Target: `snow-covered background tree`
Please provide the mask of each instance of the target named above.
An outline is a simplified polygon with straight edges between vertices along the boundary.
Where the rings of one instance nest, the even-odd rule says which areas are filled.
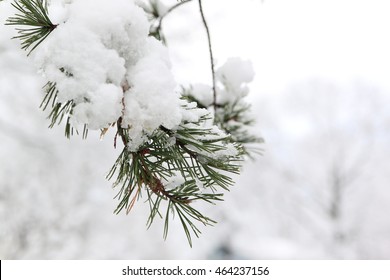
[[[347,0],[337,1],[337,10],[331,1],[287,1],[223,0],[201,1],[211,36],[215,66],[214,81],[210,65],[207,33],[199,11],[199,1],[137,1],[146,12],[151,27],[148,33],[167,44],[171,65],[166,61],[166,49],[156,57],[158,74],[170,72],[176,82],[176,96],[185,95],[187,104],[196,101],[200,109],[192,113],[210,111],[216,118],[204,122],[229,133],[232,140],[242,142],[240,152],[252,154],[252,147],[245,142],[261,130],[266,140],[265,153],[256,161],[243,161],[244,168],[240,176],[230,174],[236,183],[217,206],[197,202],[192,203],[200,213],[219,221],[216,227],[202,227],[203,237],[193,240],[193,249],[189,248],[177,215],[169,223],[169,236],[164,242],[160,234],[166,220],[157,218],[146,232],[144,226],[150,212],[148,203],[137,203],[128,215],[111,215],[118,201],[109,199],[122,187],[110,188],[112,182],[105,181],[104,176],[124,150],[123,132],[118,132],[118,121],[124,112],[120,111],[112,127],[89,127],[88,139],[83,140],[85,122],[108,115],[98,114],[90,104],[100,105],[102,112],[107,108],[97,97],[102,92],[122,93],[128,85],[112,78],[110,74],[130,71],[153,47],[134,55],[134,66],[114,69],[80,52],[74,51],[74,55],[85,55],[100,74],[101,88],[90,88],[94,83],[84,83],[90,95],[79,95],[76,104],[84,114],[63,115],[62,125],[58,126],[37,110],[46,93],[41,89],[47,82],[47,67],[57,68],[56,63],[67,63],[56,72],[50,72],[58,83],[72,82],[81,69],[71,69],[71,60],[55,59],[49,55],[56,44],[60,50],[73,51],[64,33],[63,44],[51,38],[62,25],[62,32],[67,33],[64,22],[80,25],[83,20],[75,9],[73,23],[59,2],[53,1],[48,11],[49,19],[56,28],[25,58],[34,45],[25,52],[20,50],[20,41],[8,39],[16,35],[15,26],[0,26],[0,91],[2,100],[0,111],[0,222],[0,254],[2,258],[281,258],[389,258],[388,234],[390,227],[386,214],[389,198],[387,185],[388,147],[388,89],[383,69],[373,65],[386,65],[388,44],[379,35],[388,20],[385,9],[353,3],[353,13]],[[68,36],[79,36],[88,30],[88,44],[96,46],[98,38],[105,38],[100,46],[91,50],[113,59],[112,52],[104,52],[112,39],[119,43],[127,38],[105,37],[107,30],[101,21],[92,24],[96,9],[89,9],[91,21]],[[245,134],[236,121],[249,125],[252,118],[241,115],[251,103],[256,121],[255,133]],[[56,83],[50,104],[45,101],[41,106],[50,114],[52,106],[65,101]],[[3,22],[16,14],[9,0],[0,3],[0,17]],[[164,182],[169,190],[182,181],[176,176]],[[246,101],[230,103],[236,97],[244,96],[251,89]],[[346,74],[364,81],[352,86]],[[72,1],[82,6],[103,1]],[[252,70],[247,59],[228,58],[232,56],[251,58],[254,64]],[[168,146],[174,144],[174,138],[166,131]],[[58,122],[61,118],[61,107],[52,116]],[[361,18],[376,16],[362,27]],[[314,74],[320,77],[309,83],[305,80]],[[74,135],[70,141],[63,136],[63,125],[68,136]],[[133,103],[144,109],[141,98]],[[254,81],[250,82],[254,68],[257,72]],[[145,157],[154,156],[144,149]],[[361,44],[362,37],[370,45]],[[156,49],[165,49],[158,42]],[[148,198],[145,192],[140,202]],[[42,71],[37,75],[36,64]],[[367,52],[375,46],[375,53]],[[160,87],[158,83],[146,86]],[[129,102],[121,99],[119,105]],[[123,65],[129,62],[123,57]],[[111,99],[111,105],[119,102]],[[54,129],[45,129],[52,124]]]

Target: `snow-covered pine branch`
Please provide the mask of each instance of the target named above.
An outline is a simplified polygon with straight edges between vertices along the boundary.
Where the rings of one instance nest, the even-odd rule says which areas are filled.
[[[246,155],[252,157],[252,154],[261,151],[257,144],[263,142],[262,138],[252,134],[249,127],[255,122],[250,113],[251,105],[244,100],[249,92],[248,84],[253,80],[255,74],[251,62],[235,57],[227,60],[223,65],[216,69],[216,86],[217,98],[215,102],[213,99],[213,90],[211,86],[204,84],[196,83],[183,90],[183,94],[188,100],[196,102],[199,107],[210,110],[214,109],[214,122],[218,127],[231,136],[233,142],[240,144],[243,152]]]
[[[173,77],[168,51],[161,41],[163,37],[161,29],[162,18],[174,9],[190,1],[183,1],[164,11],[156,0],[151,0],[149,6],[159,25],[157,37],[148,19],[146,6],[141,7],[132,0],[60,0],[47,2],[43,0],[15,0],[13,4],[17,11],[15,16],[9,18],[7,24],[17,25],[23,49],[27,50],[47,82],[41,108],[49,110],[50,128],[66,119],[65,133],[68,138],[82,126],[84,139],[88,129],[100,130],[102,138],[108,130],[117,130],[113,141],[115,147],[123,146],[123,150],[109,172],[107,179],[116,178],[113,186],[119,189],[117,213],[124,209],[129,212],[142,193],[146,193],[150,206],[149,227],[156,217],[165,213],[164,237],[167,236],[171,217],[176,216],[181,222],[190,245],[192,245],[192,233],[199,236],[198,224],[209,225],[215,222],[194,208],[196,200],[211,203],[222,200],[223,190],[227,190],[234,183],[229,174],[238,173],[242,156],[249,152],[242,144],[260,140],[246,132],[246,125],[250,124],[245,115],[248,105],[242,101],[248,90],[246,84],[254,77],[249,62],[244,62],[242,69],[238,60],[230,60],[215,73],[219,83],[213,87],[218,98],[211,92],[212,105],[216,108],[214,117],[208,108],[211,104],[204,101],[205,96],[200,96],[195,89],[182,92]],[[191,98],[199,103],[187,101]]]

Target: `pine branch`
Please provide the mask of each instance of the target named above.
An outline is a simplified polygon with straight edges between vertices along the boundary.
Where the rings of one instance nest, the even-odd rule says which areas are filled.
[[[231,136],[233,141],[242,145],[243,153],[251,158],[252,153],[261,154],[262,149],[251,145],[255,144],[259,144],[264,142],[264,139],[255,135],[252,135],[249,131],[249,127],[254,124],[255,120],[248,116],[248,112],[252,109],[250,104],[244,102],[241,98],[232,103],[229,103],[222,105],[217,106],[217,110],[215,114],[215,122],[220,128]]]
[[[27,50],[31,48],[28,54],[29,55],[38,45],[44,41],[57,26],[58,25],[53,24],[49,18],[47,12],[47,3],[43,0],[15,0],[15,2],[11,5],[20,12],[14,16],[7,19],[6,25],[11,25],[22,26],[21,28],[17,28],[18,32],[18,36],[13,37],[21,40],[22,44],[22,49]]]
[[[44,86],[46,93],[40,105],[40,107],[43,111],[47,110],[49,106],[51,110],[48,116],[50,120],[49,128],[54,128],[55,124],[59,125],[66,117],[65,133],[65,137],[69,138],[75,134],[73,133],[79,134],[78,130],[73,127],[70,122],[70,117],[72,114],[73,109],[75,105],[74,101],[70,100],[64,103],[58,102],[57,97],[58,91],[55,83],[49,82]],[[86,140],[88,133],[88,128],[86,124],[84,124],[83,129],[82,137]]]
[[[197,201],[202,201],[213,204],[223,198],[220,189],[228,190],[233,183],[232,179],[224,173],[239,173],[239,164],[242,152],[238,146],[229,145],[231,139],[215,130],[201,127],[207,117],[203,117],[196,123],[184,123],[175,131],[160,127],[137,152],[130,152],[126,146],[130,139],[127,129],[118,129],[118,134],[125,146],[117,160],[108,174],[106,178],[111,179],[116,175],[114,186],[120,188],[117,196],[119,203],[115,213],[125,210],[129,213],[137,200],[141,197],[141,193],[146,191],[150,208],[150,212],[147,224],[149,228],[157,216],[163,218],[161,211],[163,204],[167,207],[165,217],[163,237],[167,238],[169,222],[172,216],[177,216],[181,222],[190,245],[192,245],[192,234],[198,237],[201,232],[196,224],[211,225],[216,222],[202,214],[192,206]],[[183,181],[176,185],[171,182],[176,177]],[[234,153],[229,152],[227,147],[234,147]]]
[[[210,33],[203,11],[202,1],[198,0],[202,19],[207,34],[213,83],[213,93],[214,121],[220,128],[210,125],[210,116],[200,112],[205,112],[187,103],[182,110],[198,110],[190,117],[192,121],[184,120],[175,130],[161,126],[151,134],[147,134],[148,140],[135,151],[129,149],[132,140],[131,126],[123,127],[124,114],[111,126],[116,126],[117,132],[114,138],[114,147],[117,147],[117,140],[122,141],[124,146],[118,158],[107,175],[108,179],[116,178],[113,186],[118,189],[117,198],[119,202],[115,211],[116,215],[124,209],[128,214],[145,191],[150,209],[147,225],[149,228],[157,217],[164,218],[164,226],[163,237],[167,238],[170,221],[174,216],[180,220],[189,243],[192,247],[192,237],[200,234],[199,225],[214,225],[215,221],[199,212],[195,207],[197,202],[215,203],[222,200],[223,193],[234,184],[230,175],[239,173],[242,156],[248,152],[241,144],[256,140],[242,129],[244,125],[249,125],[250,121],[244,119],[245,107],[225,105],[222,111],[217,103],[216,81]],[[49,20],[46,0],[15,0],[13,5],[19,13],[7,20],[7,24],[19,26],[17,38],[22,41],[22,49],[29,50],[28,55],[43,42],[57,26]],[[48,82],[45,87],[46,93],[40,106],[44,110],[49,110],[50,128],[66,119],[65,134],[68,139],[74,132],[79,133],[71,124],[71,118],[78,99],[62,101],[58,99],[59,94],[55,82]],[[157,18],[156,37],[164,41],[161,29],[162,20],[175,9],[193,0],[184,0],[170,8],[164,15],[158,15],[156,6],[152,10],[153,16]],[[240,125],[224,126],[224,122],[229,122],[231,119],[241,123]],[[73,77],[72,73],[61,67],[58,69],[68,77]],[[123,86],[123,94],[129,90],[130,85],[126,82]],[[83,138],[87,136],[87,125],[84,125]],[[105,134],[108,128],[102,128],[101,137]],[[221,128],[230,134],[225,134]]]
[[[182,94],[184,98],[190,102],[196,102],[198,108],[210,109],[209,107],[213,106],[215,108],[214,117],[214,123],[223,131],[230,136],[232,141],[240,145],[243,154],[252,158],[252,154],[261,154],[262,150],[256,145],[264,142],[263,138],[257,136],[250,133],[249,128],[253,125],[255,121],[249,114],[251,107],[251,105],[245,102],[243,96],[232,102],[227,102],[227,103],[207,106],[201,102],[198,98],[193,95],[191,86],[190,88],[182,88],[183,93]]]

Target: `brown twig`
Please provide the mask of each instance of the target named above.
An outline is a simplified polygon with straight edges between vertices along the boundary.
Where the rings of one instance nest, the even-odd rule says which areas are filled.
[[[125,132],[124,128],[122,126],[123,118],[125,114],[125,110],[126,108],[125,103],[125,99],[124,94],[131,88],[127,80],[125,79],[121,84],[123,95],[121,102],[122,102],[122,106],[121,117],[120,116],[116,123],[117,127],[117,131],[114,138],[114,148],[116,148],[117,144],[117,139],[118,135],[121,137],[122,141],[126,148],[128,141],[124,132]]]
[[[217,107],[217,101],[216,82],[214,64],[214,59],[211,42],[211,38],[209,28],[203,11],[202,2],[201,0],[198,0],[199,4],[200,12],[202,19],[203,24],[206,30],[208,42],[208,46],[209,50],[211,67],[212,77],[212,83],[213,97],[213,101],[214,111],[216,111]]]
[[[170,194],[165,188],[164,184],[162,183],[160,179],[155,176],[149,169],[146,163],[142,153],[138,153],[144,173],[151,177],[149,180],[144,180],[144,184],[155,194],[164,196],[168,199],[174,202],[181,203],[190,204],[191,200],[187,198],[180,198]]]

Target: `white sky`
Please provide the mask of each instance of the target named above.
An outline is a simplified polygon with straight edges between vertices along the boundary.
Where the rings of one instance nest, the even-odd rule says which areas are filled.
[[[288,83],[312,77],[321,77],[341,82],[362,79],[373,84],[390,88],[390,15],[390,1],[370,0],[364,1],[334,0],[258,0],[210,0],[203,1],[212,34],[213,46],[217,60],[221,65],[228,56],[238,56],[251,59],[254,63],[257,75],[255,86],[263,92],[281,91]],[[179,8],[195,15],[193,19],[186,15],[182,19],[182,24],[172,23],[180,17],[180,12],[171,13],[172,25],[167,24],[167,33],[175,25],[177,29],[185,29],[178,32],[180,39],[189,39],[188,44],[180,44],[179,48],[185,48],[185,50],[177,50],[175,40],[169,46],[173,53],[182,51],[181,60],[189,65],[186,71],[178,73],[178,80],[184,80],[198,71],[199,79],[207,79],[208,71],[194,69],[194,65],[199,65],[201,56],[207,58],[203,30],[201,25],[189,29],[185,26],[198,15],[196,6]]]
[[[390,43],[389,36],[390,32],[389,1],[349,1],[345,0],[307,1],[292,1],[270,0],[262,9],[262,17],[259,21],[261,30],[259,39],[265,38],[261,54],[252,53],[258,68],[259,75],[269,77],[273,83],[277,83],[278,73],[286,80],[311,76],[323,76],[338,80],[345,80],[357,78],[363,78],[378,83],[384,83],[388,85],[390,70]],[[265,64],[266,68],[260,65]]]

